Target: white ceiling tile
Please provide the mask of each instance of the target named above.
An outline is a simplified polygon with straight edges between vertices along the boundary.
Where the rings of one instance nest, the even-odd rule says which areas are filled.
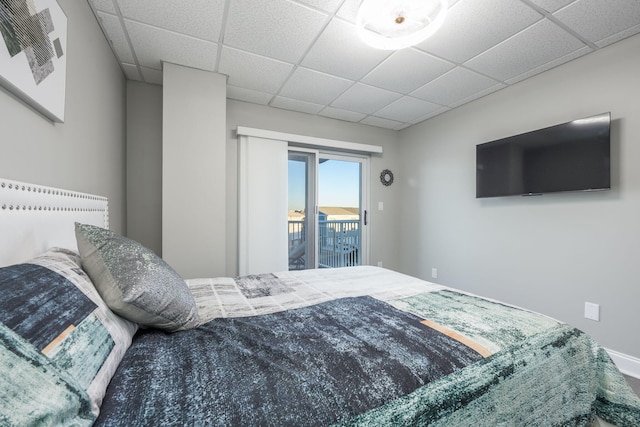
[[[507,84],[511,85],[545,71],[567,62],[589,53],[593,51],[589,46],[585,46],[578,50],[570,52],[569,54],[562,56],[551,61],[543,64],[540,66],[529,69],[523,73],[507,80],[506,81]]]
[[[456,104],[477,94],[477,97],[481,96],[488,90],[495,90],[506,86],[494,80],[464,68],[460,67],[456,68],[416,90],[410,93],[411,96],[442,105],[451,106]]]
[[[336,14],[338,16],[352,23],[355,23],[360,4],[362,3],[362,0],[345,0],[344,2]]]
[[[617,33],[613,35],[598,41],[596,44],[599,47],[605,47],[616,42],[632,36],[640,32],[640,24]]]
[[[188,36],[164,30],[137,22],[125,20],[125,24],[127,29],[136,55],[141,66],[152,68],[161,69],[161,61],[165,61],[210,71],[214,71],[217,57],[217,44]]]
[[[301,112],[309,114],[317,114],[324,106],[319,104],[287,98],[286,97],[278,96],[273,101],[270,105],[274,107],[284,109]]]
[[[273,94],[277,93],[280,89],[293,69],[293,65],[288,63],[235,49],[223,47],[221,54],[219,68],[219,73],[229,75],[228,84],[236,86]]]
[[[90,4],[93,6],[95,10],[100,11],[116,14],[117,13],[114,5],[112,0],[89,0]]]
[[[409,122],[432,112],[442,109],[442,106],[426,101],[408,96],[404,96],[375,113],[374,116],[402,122]]]
[[[507,86],[503,84],[499,84],[494,86],[493,86],[484,90],[479,91],[465,98],[460,99],[446,106],[448,107],[454,108],[485,96],[502,89]]]
[[[117,16],[101,12],[96,12],[104,31],[108,35],[108,39],[111,44],[116,55],[120,62],[131,63],[135,63],[135,60],[128,42],[126,38],[125,33],[121,25],[120,20]]]
[[[148,83],[160,85],[164,84],[163,83],[163,72],[159,70],[154,69],[145,67],[140,67],[144,81]]]
[[[411,121],[410,123],[415,124],[419,123],[434,117],[443,113],[450,110],[452,108],[446,107],[441,107],[441,108],[430,112],[426,114],[425,115]]]
[[[393,120],[385,119],[373,116],[369,116],[364,119],[360,121],[360,123],[378,127],[390,129],[396,129],[401,126],[403,126],[407,123],[400,122]]]
[[[413,49],[402,49],[394,53],[370,73],[362,79],[362,82],[375,86],[390,90],[406,94],[423,85],[446,72],[455,66],[451,63],[441,60],[423,52]]]
[[[357,83],[344,93],[331,104],[332,107],[366,114],[370,114],[375,112],[402,96],[401,94],[359,83]]]
[[[417,46],[421,49],[457,63],[462,63],[522,30],[543,17],[529,6],[518,1],[510,0],[461,0],[450,8],[443,26],[431,37]]]
[[[210,41],[217,42],[219,38],[222,24],[222,12],[225,0],[189,0],[187,8],[182,1],[168,0],[117,0],[123,17],[184,34]]]
[[[137,66],[135,64],[125,63],[121,63],[121,66],[124,73],[127,79],[131,80],[135,80],[137,81],[142,80],[142,78],[139,71]]]
[[[332,107],[326,107],[318,114],[325,117],[327,117],[346,121],[353,122],[358,122],[367,116],[364,114]]]
[[[585,47],[583,43],[550,21],[545,19],[532,26],[493,48],[465,63],[467,67],[494,78],[500,81],[505,81],[560,58]],[[545,49],[539,49],[542,45]]]
[[[330,13],[334,13],[340,6],[343,0],[294,0],[300,3],[313,7]]]
[[[298,67],[280,91],[280,95],[287,97],[324,105],[328,104],[355,83],[352,81],[348,80],[304,68]]]
[[[302,61],[303,66],[351,80],[359,80],[393,52],[375,49],[364,44],[357,36],[354,25],[340,19],[334,18]]]
[[[574,30],[588,40],[599,45],[602,40],[609,39],[626,30],[640,25],[640,0],[616,0],[614,3],[600,0],[579,0],[553,14],[554,17]]]
[[[540,7],[548,12],[554,12],[571,3],[576,0],[529,0],[534,4]]]
[[[263,105],[267,105],[273,97],[273,95],[249,89],[233,86],[227,85],[227,98],[233,99],[246,102]]]
[[[327,15],[299,4],[281,0],[234,0],[230,5],[224,38],[224,43],[229,46],[293,63],[297,63],[319,33],[327,21]]]

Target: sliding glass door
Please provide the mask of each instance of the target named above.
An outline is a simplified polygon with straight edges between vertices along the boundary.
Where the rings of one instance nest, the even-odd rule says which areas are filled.
[[[368,176],[368,162],[366,157],[289,148],[288,184],[289,209],[288,214],[289,270],[316,268],[332,268],[367,264],[368,260],[366,181],[363,177]]]
[[[316,192],[317,152],[312,150],[306,151],[290,151],[288,158],[288,242],[289,270],[297,270],[315,268],[317,255],[315,243],[316,239]]]

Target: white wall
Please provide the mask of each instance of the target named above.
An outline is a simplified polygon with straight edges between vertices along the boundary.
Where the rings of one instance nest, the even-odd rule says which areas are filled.
[[[402,188],[403,215],[401,271],[431,280],[431,268],[438,268],[438,282],[536,310],[570,323],[595,337],[603,346],[640,358],[640,342],[637,338],[640,316],[640,166],[640,36],[635,36],[415,126],[401,131],[400,157],[405,173],[399,184]],[[475,144],[607,111],[612,113],[612,190],[606,192],[553,194],[534,197],[475,199]],[[585,301],[601,304],[601,322],[594,322],[583,318]]]
[[[227,224],[227,275],[237,275],[237,232],[238,201],[237,196],[237,141],[235,130],[238,126],[243,126],[309,136],[383,146],[384,153],[380,155],[373,155],[371,161],[371,181],[370,188],[371,216],[370,261],[374,266],[380,260],[386,268],[398,269],[400,262],[398,255],[400,243],[398,236],[400,228],[398,221],[402,207],[399,202],[400,191],[397,184],[385,188],[379,181],[379,174],[384,169],[391,169],[394,173],[396,181],[403,178],[404,171],[400,169],[400,163],[396,154],[398,149],[398,132],[369,126],[284,110],[231,100],[227,100],[227,176],[226,208]],[[377,211],[378,202],[384,202],[384,211]]]
[[[162,168],[162,251],[164,259],[186,278],[223,276],[225,272],[226,256],[224,243],[226,222],[224,202],[225,198],[225,170],[226,77],[222,75],[168,63],[163,63]]]
[[[109,198],[111,228],[120,233],[125,233],[125,81],[122,72],[87,3],[74,0],[58,0],[67,17],[67,67],[65,124],[54,124],[4,91],[0,89],[0,176],[11,179],[102,195]]]

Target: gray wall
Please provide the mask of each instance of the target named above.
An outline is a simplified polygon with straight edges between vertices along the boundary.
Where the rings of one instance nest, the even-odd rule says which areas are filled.
[[[127,130],[126,134],[127,140],[127,232],[129,237],[141,243],[154,251],[157,255],[162,256],[162,194],[161,190],[162,178],[162,87],[139,82],[127,81]]]
[[[67,65],[65,124],[54,124],[6,92],[0,89],[0,123],[2,130],[0,141],[0,176],[11,179],[102,195],[109,198],[111,228],[120,233],[125,233],[125,81],[122,72],[87,3],[74,0],[59,0],[68,20]]]
[[[640,264],[637,259],[640,254],[640,97],[640,36],[635,36],[420,124],[401,131],[400,156],[405,172],[402,187],[401,271],[430,280],[432,267],[439,269],[437,282],[499,299],[547,314],[570,323],[595,337],[603,346],[640,358],[640,343],[636,332],[640,322]],[[475,144],[599,113],[606,111],[612,113],[612,190],[606,192],[553,194],[534,197],[475,199]],[[585,301],[601,304],[601,322],[594,322],[583,318]]]
[[[237,139],[235,133],[237,126],[243,126],[310,136],[383,146],[384,154],[372,156],[371,165],[370,201],[371,205],[371,254],[370,261],[374,266],[380,260],[386,268],[398,269],[400,263],[398,258],[401,242],[398,238],[399,227],[398,220],[402,207],[399,203],[399,186],[395,184],[385,188],[379,181],[379,174],[384,169],[390,169],[394,172],[395,180],[402,179],[403,173],[397,155],[398,132],[374,127],[257,105],[231,100],[227,100],[227,176],[226,208],[227,222],[227,275],[235,275],[237,271]],[[384,211],[378,211],[376,207],[381,200],[384,204]]]
[[[399,229],[398,218],[401,210],[399,184],[384,188],[378,178],[380,171],[387,168],[394,172],[396,183],[404,177],[397,154],[398,132],[326,118],[230,100],[226,100],[226,148],[217,147],[217,155],[224,159],[225,163],[218,171],[225,170],[224,176],[217,178],[217,182],[225,181],[225,198],[217,203],[216,210],[225,214],[225,238],[212,243],[218,251],[225,251],[226,263],[224,272],[219,275],[237,276],[237,172],[237,139],[234,132],[238,125],[283,132],[384,146],[384,153],[373,157],[371,163],[371,263],[375,265],[380,260],[386,268],[398,269],[400,264],[399,254],[401,242],[398,238]],[[153,241],[161,238],[162,211],[154,206],[162,201],[162,183],[156,178],[162,166],[157,163],[157,157],[162,156],[162,141],[158,135],[162,126],[162,87],[143,83],[129,82],[127,86],[127,133],[129,140],[127,168],[129,172],[128,187],[130,199],[143,198],[136,202],[131,201],[128,217],[129,235],[159,252]],[[378,211],[376,207],[381,200],[384,204],[384,211]],[[146,234],[156,232],[155,238]]]

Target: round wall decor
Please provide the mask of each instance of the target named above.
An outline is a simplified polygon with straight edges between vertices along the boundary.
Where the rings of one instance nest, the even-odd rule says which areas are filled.
[[[380,179],[381,183],[385,186],[389,186],[393,183],[394,179],[393,173],[388,169],[384,169],[380,174]]]

